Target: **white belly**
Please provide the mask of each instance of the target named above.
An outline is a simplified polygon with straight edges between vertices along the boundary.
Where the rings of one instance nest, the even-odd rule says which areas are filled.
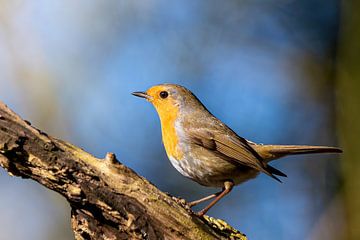
[[[192,154],[185,154],[184,159],[178,160],[170,156],[169,157],[170,161],[174,167],[179,172],[184,176],[193,180],[204,186],[217,187],[223,187],[224,181],[232,180],[236,185],[248,180],[257,176],[259,172],[258,171],[246,168],[240,168],[224,160],[217,157],[204,157],[201,159],[197,159],[190,155]]]

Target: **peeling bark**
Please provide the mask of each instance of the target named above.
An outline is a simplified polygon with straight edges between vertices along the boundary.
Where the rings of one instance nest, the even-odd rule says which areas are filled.
[[[48,188],[59,193],[66,198],[72,209],[71,218],[75,239],[246,239],[246,237],[223,221],[207,217],[197,218],[184,201],[170,196],[162,192],[148,181],[118,161],[113,153],[108,153],[104,159],[98,159],[81,149],[61,140],[54,138],[35,128],[28,122],[23,120],[0,101],[0,165],[12,175],[33,179]]]

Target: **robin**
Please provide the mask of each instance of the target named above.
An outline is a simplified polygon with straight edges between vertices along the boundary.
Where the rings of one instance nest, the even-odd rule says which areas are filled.
[[[214,199],[207,207],[196,214],[201,217],[222,198],[230,192],[234,186],[253,178],[257,177],[260,173],[264,173],[277,181],[281,182],[277,176],[286,177],[283,172],[269,165],[270,161],[289,155],[316,153],[339,153],[343,151],[337,147],[317,146],[285,145],[269,145],[257,144],[241,137],[209,112],[194,94],[183,86],[172,84],[162,84],[151,87],[145,92],[134,92],[133,95],[143,98],[152,103],[160,117],[163,143],[168,157],[172,164],[182,175],[191,179],[204,186],[215,187],[223,187],[221,191],[188,204],[192,207],[207,200]]]

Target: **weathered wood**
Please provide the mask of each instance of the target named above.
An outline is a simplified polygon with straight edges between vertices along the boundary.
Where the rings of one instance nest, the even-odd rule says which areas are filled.
[[[162,192],[152,184],[118,161],[113,153],[108,153],[104,159],[98,159],[79,148],[61,140],[54,138],[35,128],[28,122],[23,120],[0,101],[0,165],[12,175],[33,179],[48,188],[59,193],[65,197],[71,206],[72,210],[72,223],[75,239],[246,239],[245,236],[222,221],[206,217],[201,219],[194,215],[184,201],[170,196]]]

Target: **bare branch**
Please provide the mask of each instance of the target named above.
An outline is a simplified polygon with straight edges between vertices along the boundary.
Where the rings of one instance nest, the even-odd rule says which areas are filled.
[[[246,237],[223,221],[206,217],[202,219],[195,216],[184,201],[172,197],[162,192],[152,184],[129,168],[121,164],[112,153],[108,153],[104,159],[98,159],[79,148],[61,140],[54,138],[31,126],[29,122],[23,120],[0,101],[0,165],[12,175],[33,179],[46,187],[63,195],[72,207],[72,226],[76,239],[246,239]]]

